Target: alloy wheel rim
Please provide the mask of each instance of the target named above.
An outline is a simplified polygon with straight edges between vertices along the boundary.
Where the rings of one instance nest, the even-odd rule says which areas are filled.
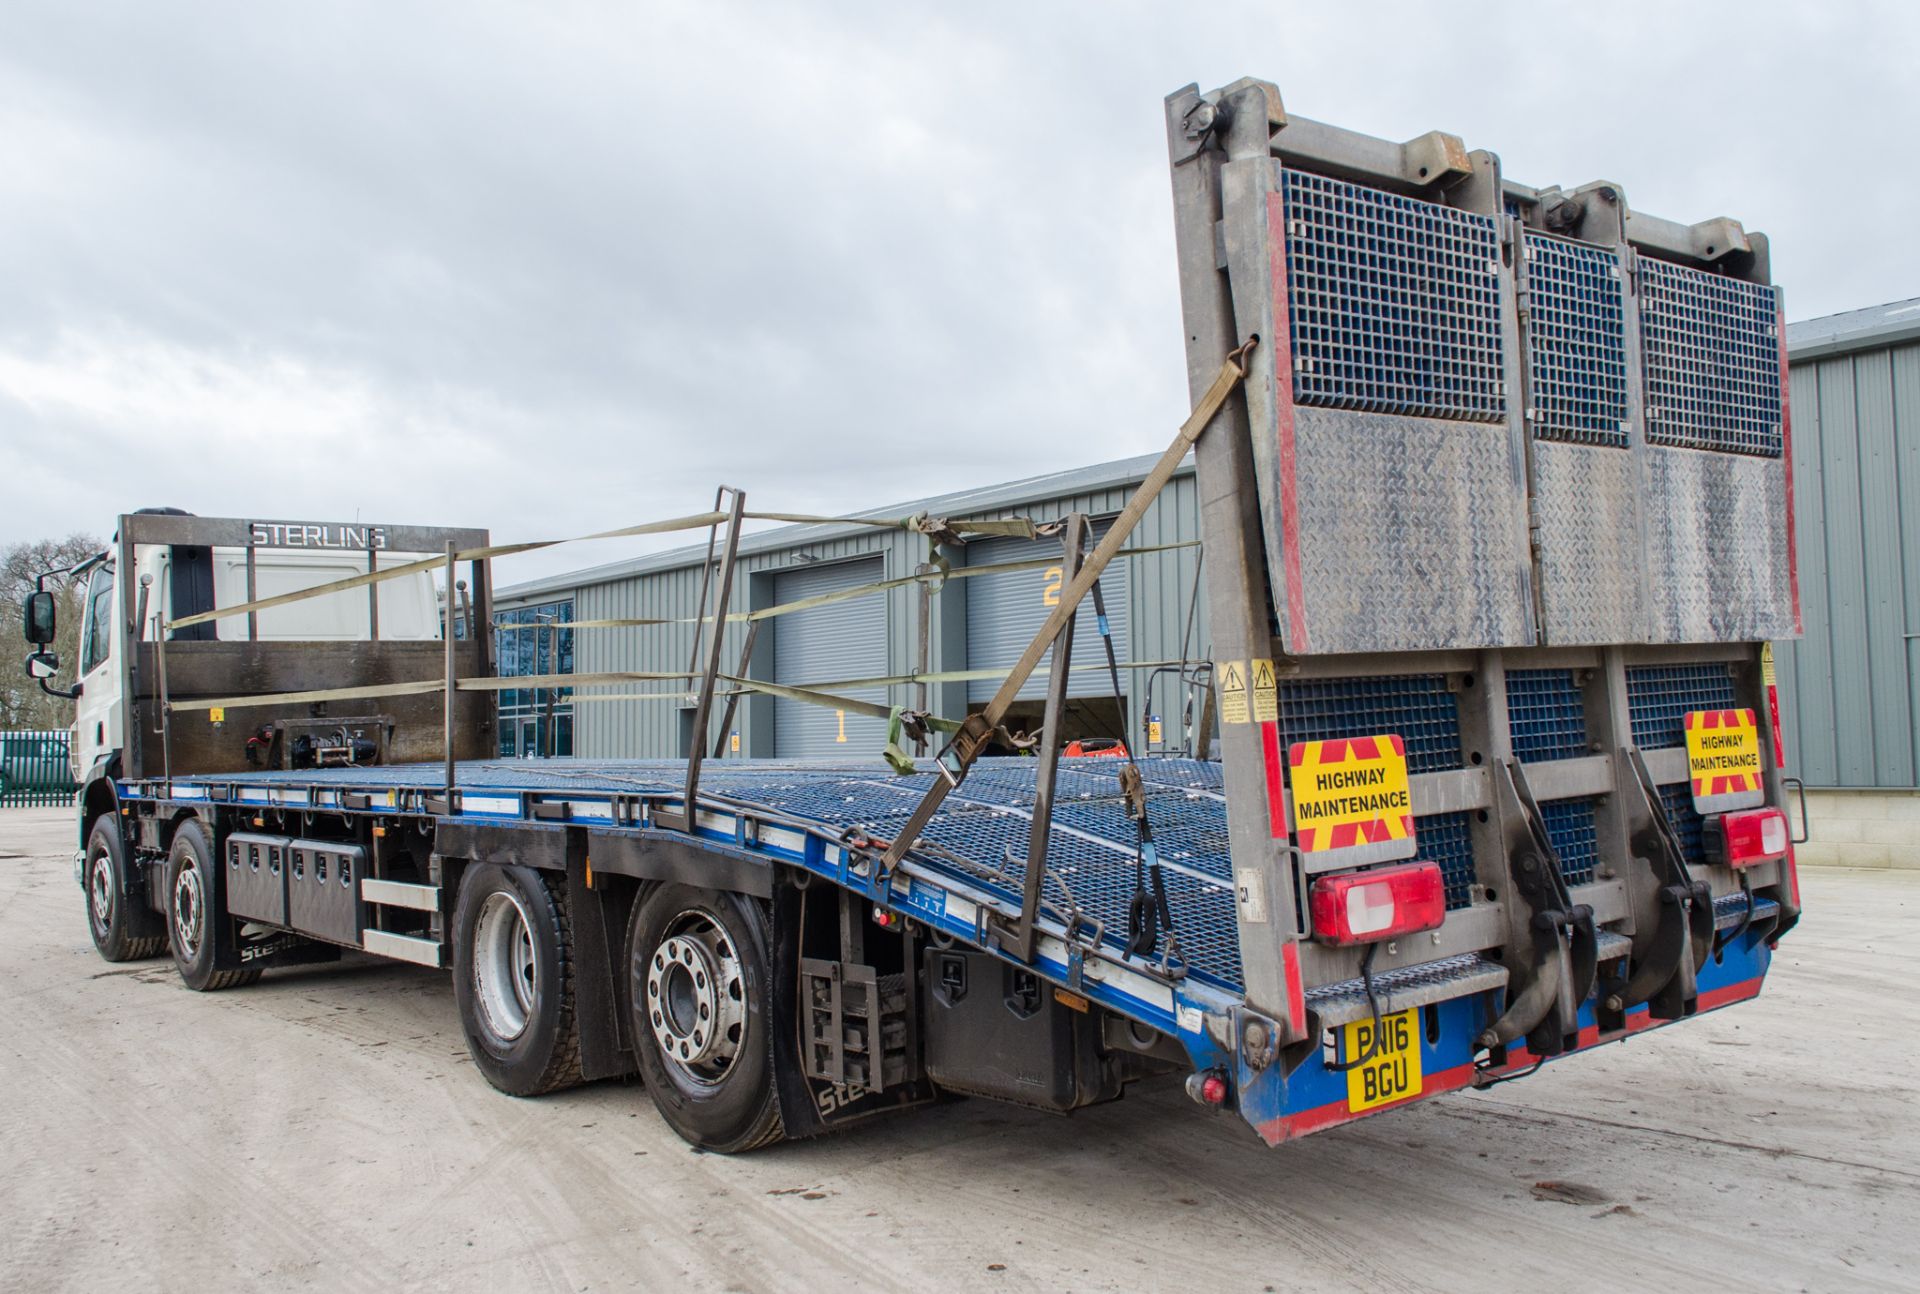
[[[725,1079],[741,1051],[747,1015],[744,977],[740,957],[731,937],[708,913],[690,910],[670,921],[649,958],[645,978],[645,1016],[664,1060],[684,1080],[696,1086],[713,1087]]]
[[[540,983],[530,920],[518,898],[500,890],[486,896],[474,929],[473,988],[486,1026],[500,1042],[511,1043],[527,1031],[538,998]]]

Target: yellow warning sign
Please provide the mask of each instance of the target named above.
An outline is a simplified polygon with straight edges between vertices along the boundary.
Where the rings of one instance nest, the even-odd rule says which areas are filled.
[[[1278,722],[1279,716],[1275,663],[1269,659],[1255,659],[1251,662],[1252,670],[1252,708],[1254,721],[1261,723]]]
[[[1761,657],[1762,667],[1763,685],[1767,687],[1776,687],[1776,677],[1775,664],[1771,644],[1763,644]]]
[[[730,733],[729,744],[730,752],[736,754],[740,752],[741,748],[741,737],[739,731],[735,730]]]
[[[1150,744],[1160,744],[1163,740],[1163,726],[1161,720],[1157,717],[1152,717],[1148,723],[1148,740]]]
[[[1250,720],[1246,663],[1238,660],[1218,661],[1221,721],[1228,724],[1247,724]]]
[[[1687,712],[1683,721],[1692,793],[1697,812],[1706,813],[1747,807],[1764,802],[1760,753],[1754,712],[1748,709]]]
[[[222,724],[225,720],[225,716],[224,707],[211,707],[208,712],[210,722],[214,724]]]
[[[1397,734],[1382,734],[1363,738],[1293,743],[1289,753],[1294,825],[1297,844],[1302,852],[1368,847],[1369,860],[1411,856],[1416,850],[1405,745]]]

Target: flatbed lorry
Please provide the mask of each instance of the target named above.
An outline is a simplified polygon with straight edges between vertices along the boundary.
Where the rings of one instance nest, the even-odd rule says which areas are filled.
[[[820,763],[701,758],[722,690],[772,686],[722,672],[717,628],[704,667],[671,677],[699,684],[692,755],[679,761],[491,760],[490,543],[485,533],[128,513],[110,550],[88,564],[77,719],[79,874],[95,944],[110,961],[169,952],[190,989],[236,989],[275,968],[362,952],[451,970],[468,1049],[488,1082],[514,1096],[638,1074],[667,1124],[696,1146],[737,1152],[954,1092],[1064,1112],[1117,1097],[1133,1079],[1175,1073],[1198,1103],[1235,1114],[1271,1144],[1463,1087],[1517,1079],[1547,1062],[1755,996],[1799,910],[1769,640],[1799,633],[1782,327],[1763,237],[1726,218],[1684,226],[1631,211],[1618,183],[1538,190],[1504,179],[1496,157],[1439,132],[1394,144],[1289,115],[1269,82],[1169,95],[1166,113],[1194,416],[1091,553],[1085,518],[1064,518],[1062,603],[981,715],[901,717],[947,734],[936,759]],[[1073,618],[1155,491],[1190,449],[1200,482],[1212,721],[1195,758],[1062,758],[1056,682],[1038,736],[1002,730],[1006,701],[1045,654],[1070,651]],[[743,505],[698,519],[728,537],[707,568],[723,607]],[[52,599],[27,605],[30,674],[51,678]],[[1035,756],[987,758],[993,739],[1019,739]],[[921,518],[925,533],[952,544],[965,525]]]

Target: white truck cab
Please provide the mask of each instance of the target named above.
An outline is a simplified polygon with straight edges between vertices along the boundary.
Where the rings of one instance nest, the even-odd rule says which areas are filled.
[[[235,606],[346,579],[431,555],[389,551],[385,527],[256,521],[247,528],[248,545],[199,547],[138,543],[131,546],[135,582],[131,598],[121,584],[119,543],[75,568],[70,577],[82,587],[71,756],[77,780],[126,743],[127,690],[132,676],[125,660],[130,644],[156,642],[162,625],[175,618],[175,597],[195,602],[183,615]],[[431,571],[423,571],[370,586],[218,619],[175,632],[172,638],[226,642],[295,642],[438,641],[441,635],[440,596]],[[45,682],[57,665],[43,649],[29,661],[29,673]]]

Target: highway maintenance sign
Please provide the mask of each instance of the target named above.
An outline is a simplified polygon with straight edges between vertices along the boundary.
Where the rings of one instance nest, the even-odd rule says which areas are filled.
[[[1752,709],[1688,711],[1683,719],[1694,809],[1702,815],[1759,806],[1765,801],[1757,727]]]
[[[1394,733],[1366,737],[1293,743],[1289,749],[1290,807],[1295,840],[1311,871],[1412,857],[1417,852],[1404,741]]]

